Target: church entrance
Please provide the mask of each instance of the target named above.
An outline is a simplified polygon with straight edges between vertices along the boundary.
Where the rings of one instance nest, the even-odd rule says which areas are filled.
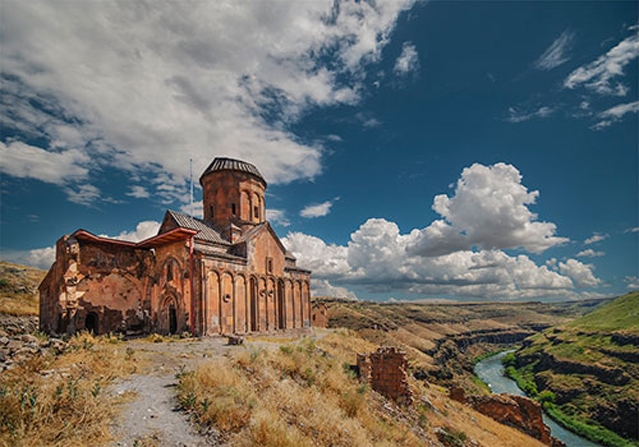
[[[175,334],[179,331],[178,310],[177,301],[174,295],[170,295],[164,299],[159,316],[158,320],[160,332],[171,335]]]
[[[168,314],[169,320],[169,334],[173,335],[173,334],[177,333],[177,312],[175,306],[175,305],[172,301],[169,306],[169,310]]]
[[[85,329],[89,332],[93,334],[98,334],[98,318],[96,313],[94,312],[89,312],[86,317],[85,320]]]

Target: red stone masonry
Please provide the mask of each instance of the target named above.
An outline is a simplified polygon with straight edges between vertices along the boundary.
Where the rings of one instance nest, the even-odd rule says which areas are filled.
[[[376,352],[367,354],[357,354],[357,363],[361,381],[370,385],[372,389],[401,405],[408,405],[413,402],[413,397],[409,387],[407,371],[408,363],[405,353],[396,347],[380,347]]]

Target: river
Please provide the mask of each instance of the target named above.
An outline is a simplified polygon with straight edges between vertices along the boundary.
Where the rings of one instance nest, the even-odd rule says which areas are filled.
[[[493,393],[506,393],[525,396],[513,380],[503,375],[502,359],[507,353],[513,351],[506,351],[487,358],[477,363],[475,367],[475,372],[480,379],[489,385]],[[585,439],[565,429],[559,425],[544,413],[543,417],[546,424],[550,427],[552,435],[561,440],[569,447],[601,447],[601,445]]]

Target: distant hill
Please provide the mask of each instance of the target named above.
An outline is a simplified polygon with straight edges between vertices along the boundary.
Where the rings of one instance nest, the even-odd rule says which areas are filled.
[[[14,315],[38,315],[39,300],[38,286],[47,273],[46,271],[26,266],[0,261],[0,313]]]
[[[568,426],[582,430],[584,434],[606,445],[618,446],[639,445],[639,338],[639,292],[634,292],[617,298],[584,316],[531,337],[515,355],[512,372],[526,389],[527,393],[540,396],[556,419]],[[619,438],[605,431],[609,430],[625,439]]]
[[[627,332],[639,335],[639,292],[635,292],[620,297],[588,314],[569,323],[567,327],[574,329],[581,329],[590,331],[619,332]]]

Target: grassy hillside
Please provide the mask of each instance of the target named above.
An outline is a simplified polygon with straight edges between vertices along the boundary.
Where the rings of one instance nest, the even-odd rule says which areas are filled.
[[[639,292],[635,292],[620,297],[606,305],[596,309],[592,312],[567,324],[567,328],[590,331],[617,332],[627,332],[639,334]]]
[[[47,273],[46,271],[26,266],[9,263],[10,262],[0,261],[0,313],[15,315],[37,315],[39,303],[38,286]]]
[[[474,362],[480,356],[512,346],[525,338],[546,328],[565,323],[590,311],[602,301],[588,301],[564,303],[544,303],[538,302],[516,303],[467,303],[453,304],[403,303],[384,303],[323,299],[328,309],[330,327],[343,327],[355,330],[366,339],[377,344],[391,344],[403,346],[408,355],[413,374],[445,386],[460,386],[472,393],[488,392],[480,381],[475,378],[473,371]]]
[[[450,399],[446,390],[411,378],[409,383],[415,402],[403,408],[391,403],[359,382],[349,365],[354,365],[357,353],[374,351],[377,346],[364,340],[349,330],[336,330],[315,338],[308,338],[279,345],[278,349],[253,347],[220,359],[215,359],[179,376],[178,397],[180,402],[204,428],[217,427],[225,444],[237,446],[276,446],[280,447],[309,445],[328,446],[411,446],[438,445],[447,447],[479,445],[502,446],[537,446],[542,444],[518,431],[500,424]]]
[[[597,308],[592,312],[563,325],[545,331],[530,338],[511,360],[510,374],[516,378],[529,394],[536,395],[546,402],[546,406],[558,421],[577,429],[584,434],[608,445],[619,446],[639,444],[639,361],[639,293],[635,292],[618,298]]]

